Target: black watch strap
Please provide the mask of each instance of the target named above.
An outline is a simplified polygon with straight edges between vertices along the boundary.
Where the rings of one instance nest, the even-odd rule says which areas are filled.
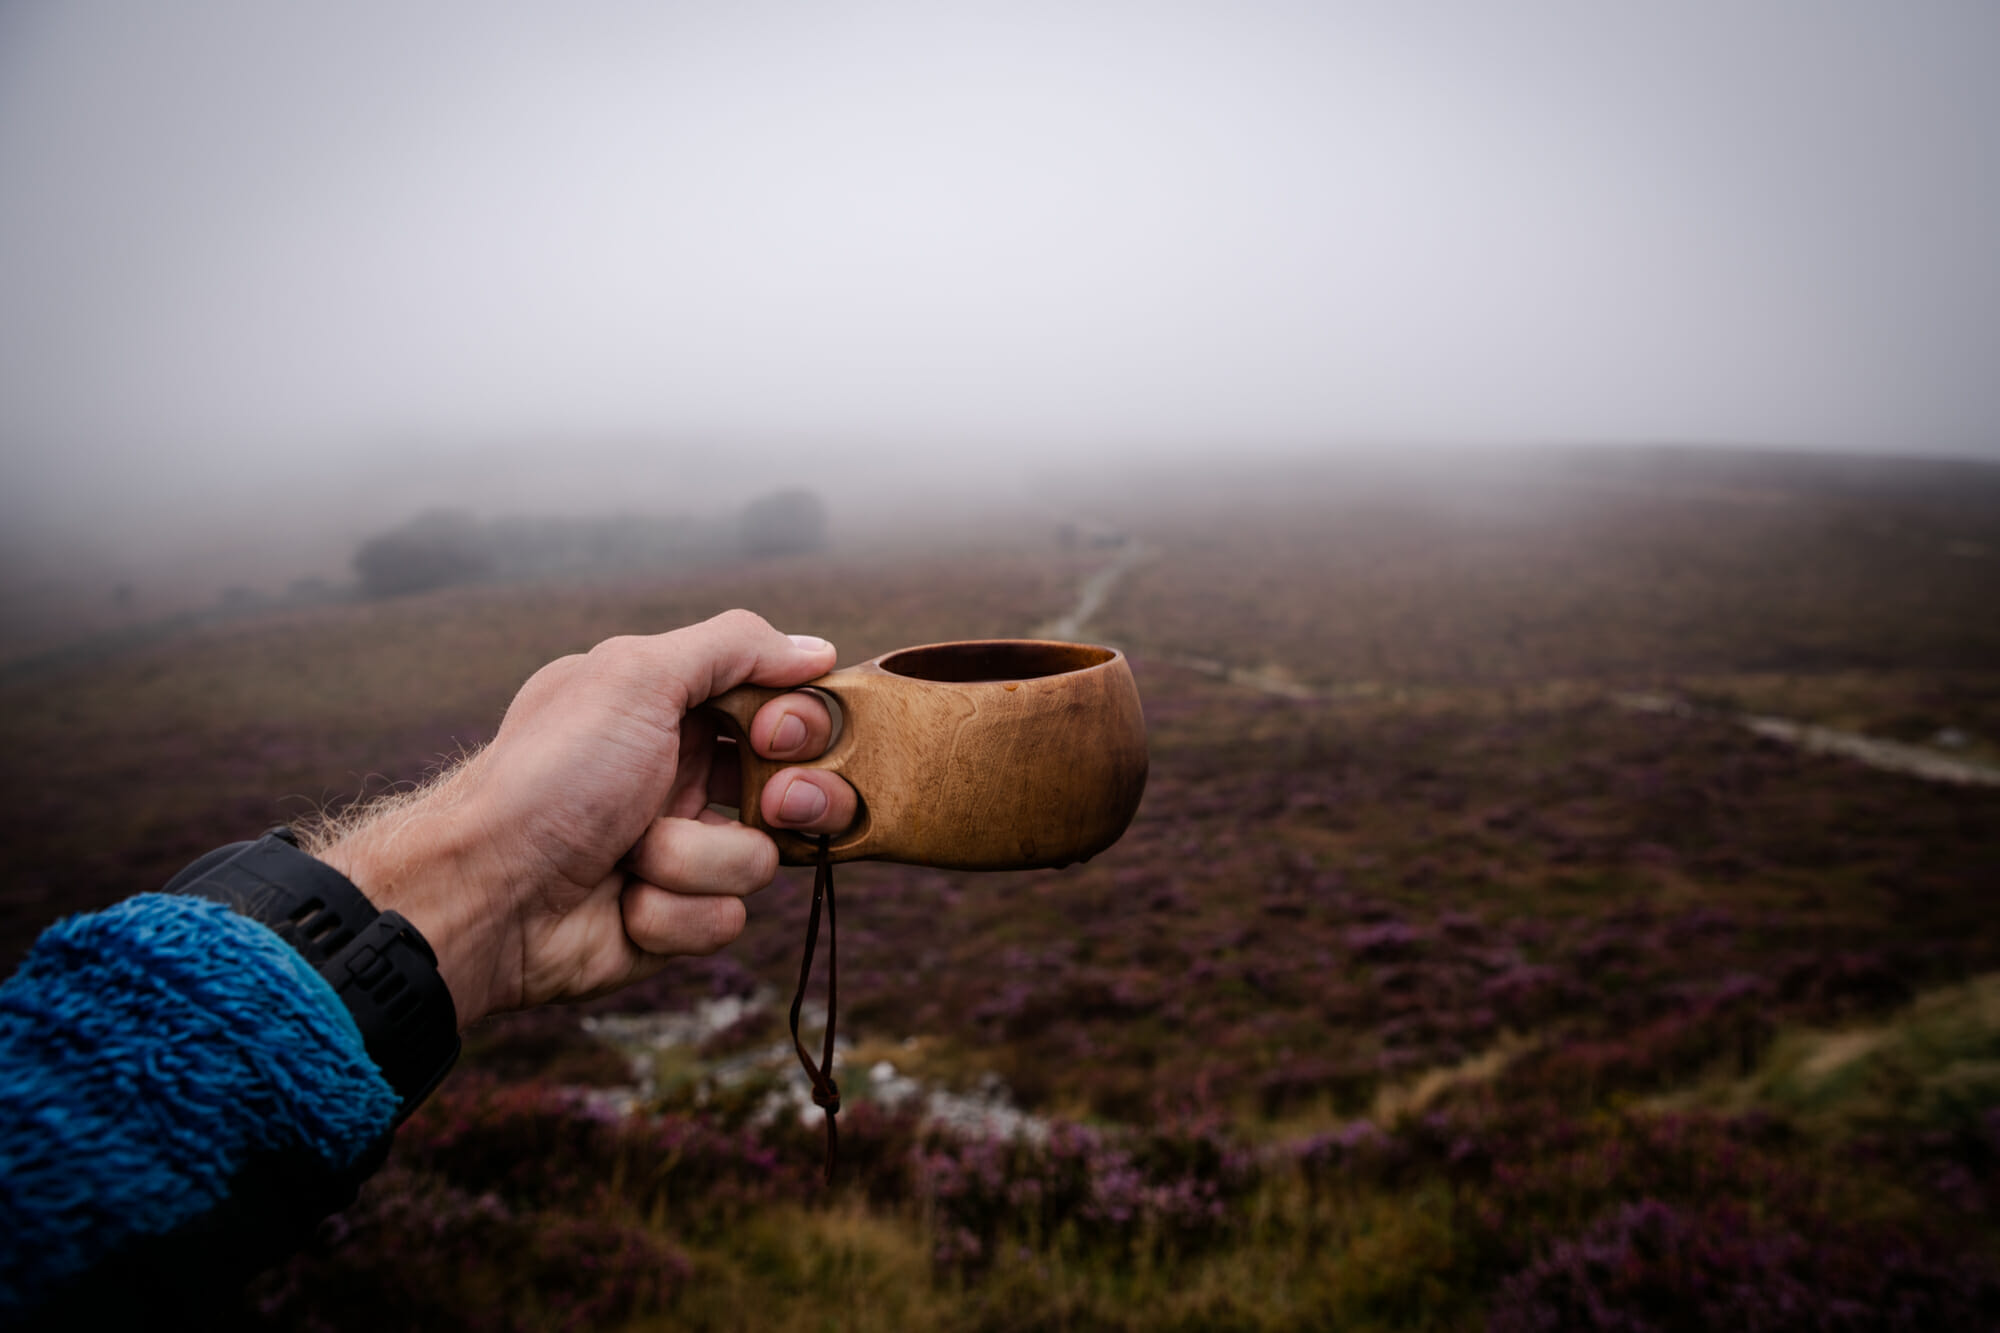
[[[414,1110],[452,1068],[460,1049],[455,1008],[432,949],[418,930],[399,913],[379,911],[349,879],[298,848],[292,830],[280,827],[257,840],[221,848],[198,859],[169,882],[165,891],[204,897],[224,903],[271,928],[332,985],[352,1014],[369,1054],[400,1098],[398,1124]]]

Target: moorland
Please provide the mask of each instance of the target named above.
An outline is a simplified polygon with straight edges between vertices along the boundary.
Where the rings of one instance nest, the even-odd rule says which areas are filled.
[[[2000,1311],[2000,784],[1932,781],[1792,745],[1743,723],[1771,716],[1935,750],[1991,774],[2000,751],[2000,467],[1656,450],[1481,459],[1443,470],[1288,467],[1064,490],[1089,523],[1016,515],[918,548],[883,542],[637,579],[499,584],[280,610],[10,666],[0,681],[0,926],[11,958],[52,918],[152,887],[206,848],[420,777],[491,734],[512,691],[539,663],[612,634],[670,628],[739,604],[837,642],[847,663],[915,642],[1025,634],[1068,613],[1094,572],[1121,564],[1082,633],[1128,651],[1145,701],[1153,764],[1144,805],[1121,843],[1084,866],[998,876],[868,864],[841,867],[842,1170],[830,1189],[782,1024],[803,933],[809,874],[791,870],[757,899],[739,944],[594,1004],[489,1020],[356,1205],[245,1299],[272,1328],[1994,1328]]]

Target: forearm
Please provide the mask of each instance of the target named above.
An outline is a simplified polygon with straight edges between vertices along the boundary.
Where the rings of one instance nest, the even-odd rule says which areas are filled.
[[[66,919],[45,932],[17,973],[0,987],[0,1312],[28,1309],[90,1269],[198,1226],[237,1190],[244,1173],[272,1160],[305,1161],[331,1178],[378,1143],[393,1121],[398,1099],[372,1063],[339,997],[273,932],[220,904],[181,896],[145,895],[102,912]]]

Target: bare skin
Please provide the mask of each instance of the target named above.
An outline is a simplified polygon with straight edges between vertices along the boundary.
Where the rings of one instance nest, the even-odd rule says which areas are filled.
[[[732,747],[718,743],[711,718],[691,710],[745,681],[780,688],[808,682],[834,666],[835,648],[817,638],[785,636],[748,611],[734,611],[667,634],[613,639],[543,667],[519,690],[491,744],[435,784],[344,829],[314,854],[352,879],[380,909],[401,911],[432,942],[463,1028],[490,1013],[603,994],[654,974],[674,955],[711,953],[738,937],[746,921],[745,897],[771,882],[779,856],[769,837],[707,809],[711,801],[735,804],[740,776]],[[857,807],[853,790],[836,776],[795,767],[778,773],[759,796],[768,823],[807,833],[838,833],[852,823]],[[749,741],[767,759],[808,761],[824,751],[832,735],[827,709],[810,694],[791,693],[765,704],[753,720]]]

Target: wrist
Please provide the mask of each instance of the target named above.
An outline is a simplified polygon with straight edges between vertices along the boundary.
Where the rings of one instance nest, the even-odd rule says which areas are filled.
[[[459,1047],[454,1003],[426,938],[401,913],[380,908],[337,870],[300,849],[292,830],[280,827],[254,841],[235,844],[198,859],[169,882],[164,891],[215,900],[260,923],[294,949],[345,1005],[370,1057],[401,1101],[399,1121],[434,1088],[455,1061]]]
[[[437,956],[437,969],[451,993],[461,1030],[508,1003],[499,990],[496,962],[506,955],[504,934],[508,924],[504,914],[494,910],[493,889],[497,881],[483,865],[492,841],[466,825],[458,795],[466,771],[461,769],[436,786],[365,810],[360,821],[307,844],[307,851],[355,884],[379,910],[397,912],[419,929]]]

